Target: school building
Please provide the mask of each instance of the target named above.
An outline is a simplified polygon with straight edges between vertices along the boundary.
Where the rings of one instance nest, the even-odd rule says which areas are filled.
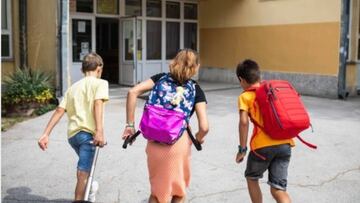
[[[350,95],[360,95],[360,51],[359,47],[360,35],[360,0],[204,0],[1,0],[1,64],[2,78],[14,71],[16,67],[38,69],[51,73],[54,77],[54,84],[60,97],[69,85],[82,77],[81,68],[81,61],[84,55],[92,51],[99,53],[105,61],[103,78],[114,84],[133,85],[159,72],[166,72],[170,61],[181,48],[191,48],[199,51],[201,59],[201,67],[198,79],[206,81],[237,83],[235,68],[239,61],[249,58],[257,61],[262,68],[262,79],[283,79],[290,80],[301,94],[344,98]]]

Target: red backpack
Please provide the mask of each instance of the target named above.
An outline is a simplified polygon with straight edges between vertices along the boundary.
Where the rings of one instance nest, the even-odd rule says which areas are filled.
[[[254,125],[260,128],[272,138],[275,139],[287,139],[297,137],[302,142],[308,146],[315,149],[318,147],[305,141],[298,134],[310,127],[310,118],[300,98],[300,96],[293,86],[288,81],[280,80],[269,80],[261,82],[260,87],[251,87],[244,91],[255,91],[256,95],[255,101],[256,101],[260,109],[263,119],[264,126],[259,125],[250,115],[250,118]],[[251,140],[252,142],[254,135]]]

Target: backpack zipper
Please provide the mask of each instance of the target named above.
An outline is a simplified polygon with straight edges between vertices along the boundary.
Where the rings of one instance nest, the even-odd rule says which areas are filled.
[[[272,110],[277,122],[281,129],[284,129],[280,120],[279,115],[278,115],[274,105],[273,100],[276,99],[276,96],[273,90],[274,90],[270,85],[269,91],[268,89],[268,94],[269,100]]]
[[[274,89],[278,91],[282,89],[290,89],[290,87],[275,87]]]

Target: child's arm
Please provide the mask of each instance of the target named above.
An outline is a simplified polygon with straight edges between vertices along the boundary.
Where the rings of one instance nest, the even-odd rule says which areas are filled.
[[[209,126],[206,111],[206,102],[200,102],[195,105],[195,110],[198,120],[199,131],[196,134],[196,138],[200,143],[201,145],[204,141],[204,138],[208,132],[209,130]]]
[[[45,151],[48,148],[49,136],[51,132],[54,127],[62,117],[64,115],[65,111],[65,109],[61,107],[57,107],[57,108],[53,114],[44,131],[43,135],[39,138],[38,143],[39,147],[43,150]]]
[[[239,141],[240,145],[244,150],[247,146],[248,133],[249,125],[249,121],[248,114],[246,111],[242,110],[240,110],[239,115]],[[240,153],[238,151],[236,158],[236,162],[239,163],[242,161],[246,154],[246,152]]]
[[[125,127],[122,137],[122,139],[125,139],[129,136],[133,135],[135,132],[134,124],[135,120],[135,110],[137,98],[140,95],[152,89],[155,84],[152,79],[148,79],[135,86],[128,91],[126,105],[126,120],[127,124]]]
[[[101,148],[105,143],[103,128],[103,117],[104,101],[101,99],[97,99],[94,103],[94,117],[95,121],[96,129],[94,137],[94,145],[99,145]]]

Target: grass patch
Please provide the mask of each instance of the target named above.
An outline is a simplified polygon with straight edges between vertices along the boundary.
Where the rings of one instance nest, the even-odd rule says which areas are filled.
[[[22,115],[22,114],[14,116],[8,117],[6,117],[2,116],[1,121],[1,130],[2,132],[6,131],[16,124],[29,119],[34,118],[41,115],[53,110],[57,107],[55,104],[49,104],[40,107],[34,110],[31,114],[32,115]]]
[[[32,117],[2,117],[1,120],[1,130],[2,132],[6,131],[16,124],[29,119]]]

